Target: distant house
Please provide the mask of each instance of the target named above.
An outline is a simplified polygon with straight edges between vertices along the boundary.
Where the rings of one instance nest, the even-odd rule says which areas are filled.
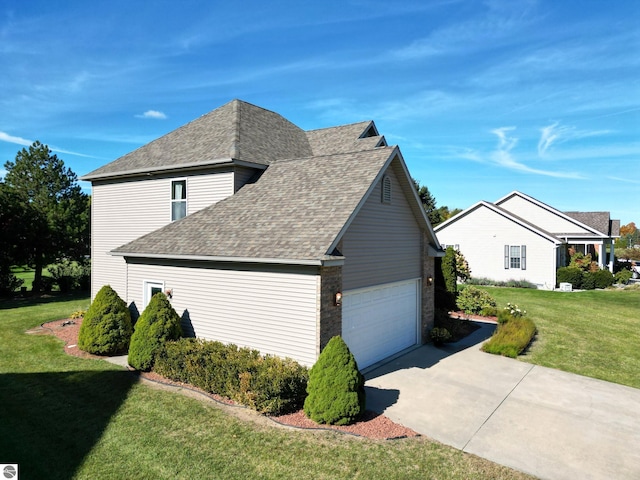
[[[132,308],[141,312],[155,292],[166,292],[191,335],[259,349],[263,353],[289,357],[311,366],[330,337],[341,334],[363,368],[422,341],[433,320],[433,292],[434,256],[441,255],[439,244],[417,196],[398,146],[389,146],[371,121],[306,132],[277,114],[242,101],[235,100],[82,177],[92,182],[92,295],[109,283]]]
[[[517,280],[526,280],[543,289],[555,289],[556,270],[568,263],[568,251],[571,246],[576,252],[587,253],[597,260],[601,268],[613,269],[613,243],[619,235],[620,220],[611,220],[609,212],[562,212],[518,191],[514,191],[493,203],[480,201],[434,228],[443,246],[453,246],[459,249],[469,263],[473,276],[477,278],[487,278],[498,281]]]

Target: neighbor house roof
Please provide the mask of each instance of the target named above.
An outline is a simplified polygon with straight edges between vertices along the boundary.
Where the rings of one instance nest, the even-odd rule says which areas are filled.
[[[619,236],[620,220],[610,220],[610,212],[563,212],[567,215],[582,223],[591,227],[607,236],[617,237]]]
[[[498,213],[500,212],[504,215],[508,214],[512,220],[529,229],[533,229],[544,236],[555,241],[565,241],[569,238],[577,239],[583,237],[587,238],[598,237],[612,237],[619,236],[619,220],[610,220],[610,212],[562,212],[532,197],[517,191],[512,192],[493,203],[484,201],[480,201],[435,227],[436,233],[448,225],[467,215],[482,205]],[[574,225],[585,229],[591,233],[573,232],[551,232],[519,216],[502,206],[508,200],[515,196],[520,197],[557,216],[567,220]]]
[[[393,162],[403,162],[396,147],[383,147],[370,150],[273,162],[255,184],[247,185],[230,197],[114,250],[114,254],[129,256],[244,261],[252,260],[317,264],[339,257],[340,253],[332,250],[344,228],[356,214],[386,167]]]

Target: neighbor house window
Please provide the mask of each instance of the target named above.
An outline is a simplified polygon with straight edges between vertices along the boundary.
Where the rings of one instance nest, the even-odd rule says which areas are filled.
[[[185,217],[187,212],[186,191],[186,180],[177,180],[171,182],[171,222]]]
[[[387,204],[391,203],[392,193],[392,188],[391,179],[389,176],[385,175],[382,180],[382,197],[381,199],[382,203],[387,203]]]
[[[526,245],[504,245],[504,269],[517,269],[526,270]]]

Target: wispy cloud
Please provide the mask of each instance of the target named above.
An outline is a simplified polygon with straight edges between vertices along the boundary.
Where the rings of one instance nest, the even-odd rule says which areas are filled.
[[[16,144],[23,146],[29,146],[35,142],[21,137],[10,135],[5,132],[0,131],[0,141]],[[76,152],[55,147],[55,146],[48,145],[51,151],[58,153],[67,154],[87,158],[98,158],[96,157]]]
[[[541,135],[538,144],[538,155],[543,158],[552,145],[589,137],[605,135],[611,132],[608,130],[592,130],[594,131],[579,130],[572,126],[566,126],[562,125],[558,122],[556,122],[540,129]]]
[[[624,178],[612,176],[607,176],[608,179],[625,183],[628,183],[636,185],[640,185],[640,179]]]
[[[135,115],[136,118],[153,119],[159,119],[163,120],[167,118],[166,114],[160,111],[156,110],[148,110],[142,114]]]
[[[10,135],[4,132],[0,132],[0,141],[17,144],[20,145],[24,146],[28,146],[32,144],[33,142],[24,138]]]
[[[487,163],[502,168],[523,173],[559,178],[584,179],[585,176],[577,172],[566,172],[541,169],[535,168],[528,165],[521,160],[517,158],[515,150],[519,142],[519,138],[513,134],[517,128],[514,126],[507,126],[490,130],[497,138],[497,145],[491,152],[484,152],[470,148],[466,148],[458,149],[455,156],[479,163]]]

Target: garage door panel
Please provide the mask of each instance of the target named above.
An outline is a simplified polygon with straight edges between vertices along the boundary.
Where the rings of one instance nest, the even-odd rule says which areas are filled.
[[[363,368],[417,343],[418,301],[418,280],[413,280],[405,282],[382,285],[365,289],[344,292],[343,303],[343,337],[356,359],[360,368]]]

